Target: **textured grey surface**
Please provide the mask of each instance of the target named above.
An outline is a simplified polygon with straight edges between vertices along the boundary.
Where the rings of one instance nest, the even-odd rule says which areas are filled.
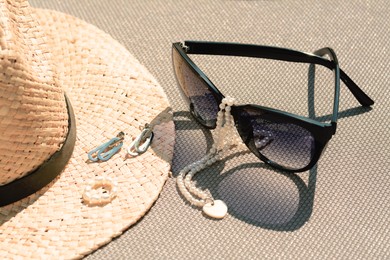
[[[205,155],[213,137],[191,118],[176,86],[171,63],[171,42],[189,39],[196,40],[229,41],[281,46],[310,52],[328,45],[336,50],[342,69],[376,101],[372,110],[362,109],[342,84],[338,130],[316,168],[298,175],[286,175],[274,171],[245,151],[233,151],[228,158],[199,174],[198,185],[210,191],[214,197],[223,199],[229,206],[229,215],[219,222],[203,217],[200,211],[191,207],[178,195],[174,179],[168,180],[159,199],[151,210],[140,222],[109,244],[89,255],[87,259],[225,259],[390,259],[390,188],[390,161],[389,98],[390,66],[388,60],[390,53],[390,6],[387,0],[337,1],[255,1],[190,1],[174,0],[164,1],[140,0],[90,1],[30,0],[33,6],[57,10],[74,15],[95,25],[118,40],[146,66],[164,88],[174,109],[177,138],[172,169],[174,177],[182,167]],[[316,69],[315,89],[308,90],[308,66],[244,58],[222,57],[194,57],[194,59],[224,94],[236,97],[242,103],[256,103],[326,120],[331,112],[333,89],[330,72]]]

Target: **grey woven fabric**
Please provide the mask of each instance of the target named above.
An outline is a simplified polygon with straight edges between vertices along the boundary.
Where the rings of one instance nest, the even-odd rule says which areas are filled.
[[[390,176],[390,132],[389,128],[390,68],[388,57],[390,53],[390,6],[387,0],[333,1],[279,1],[275,0],[229,1],[140,0],[82,1],[30,0],[33,6],[63,11],[90,22],[111,35],[120,42],[144,64],[157,79],[165,90],[174,109],[177,138],[172,169],[174,177],[186,165],[202,157],[212,144],[212,135],[189,116],[188,110],[178,91],[171,64],[171,43],[182,40],[229,41],[279,46],[310,52],[325,46],[332,47],[338,55],[341,68],[377,102],[371,110],[361,108],[350,92],[342,84],[338,129],[317,167],[307,172],[295,175],[284,174],[267,167],[254,156],[243,150],[232,151],[230,156],[199,174],[197,185],[210,191],[214,197],[224,200],[229,205],[229,215],[219,222],[204,217],[199,210],[188,205],[177,192],[174,178],[168,180],[159,199],[149,213],[138,223],[114,241],[89,255],[88,259],[346,259],[390,259]],[[332,72],[316,67],[314,88],[307,82],[312,82],[310,68],[306,65],[247,58],[200,56],[193,58],[225,95],[233,96],[241,103],[255,103],[329,121],[333,102]]]

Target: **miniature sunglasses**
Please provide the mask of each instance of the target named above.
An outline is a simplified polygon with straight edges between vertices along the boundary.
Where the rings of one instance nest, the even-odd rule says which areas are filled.
[[[323,48],[311,54],[289,49],[267,46],[231,43],[187,41],[172,44],[172,55],[173,65],[177,81],[189,105],[191,114],[204,126],[211,129],[215,128],[219,106],[224,96],[208,78],[186,54],[194,54],[236,56],[260,58],[321,65],[334,71],[335,87],[332,119],[330,123],[321,122],[308,118],[275,109],[257,105],[238,105],[232,106],[231,111],[238,132],[246,146],[259,158],[266,163],[276,168],[291,172],[300,172],[308,170],[316,164],[328,142],[336,131],[338,112],[340,88],[340,78],[363,107],[375,104],[373,100],[366,94],[340,69],[335,52],[330,48]],[[326,54],[330,59],[325,58]]]

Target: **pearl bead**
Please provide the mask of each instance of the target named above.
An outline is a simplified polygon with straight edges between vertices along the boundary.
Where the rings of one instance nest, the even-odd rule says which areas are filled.
[[[196,189],[195,194],[200,198],[202,198],[206,196],[205,192],[201,191],[203,190]]]
[[[203,203],[200,201],[195,201],[193,204],[194,206],[201,207],[203,206]]]

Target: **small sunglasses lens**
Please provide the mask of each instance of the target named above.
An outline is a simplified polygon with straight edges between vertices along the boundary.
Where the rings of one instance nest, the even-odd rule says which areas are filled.
[[[180,86],[182,91],[186,98],[189,103],[191,112],[199,122],[206,126],[211,128],[215,127],[218,110],[218,103],[212,93],[209,89],[207,85],[201,77],[196,73],[193,70],[187,63],[177,50],[173,47],[172,55],[174,68],[177,80]]]
[[[273,164],[279,165],[283,168],[291,170],[299,170],[304,168],[309,165],[313,157],[315,149],[315,140],[311,133],[306,129],[296,124],[288,123],[275,122],[265,119],[262,112],[250,111],[250,112],[241,113],[241,122],[238,127],[241,136],[247,144],[248,146],[255,154],[264,156]]]

